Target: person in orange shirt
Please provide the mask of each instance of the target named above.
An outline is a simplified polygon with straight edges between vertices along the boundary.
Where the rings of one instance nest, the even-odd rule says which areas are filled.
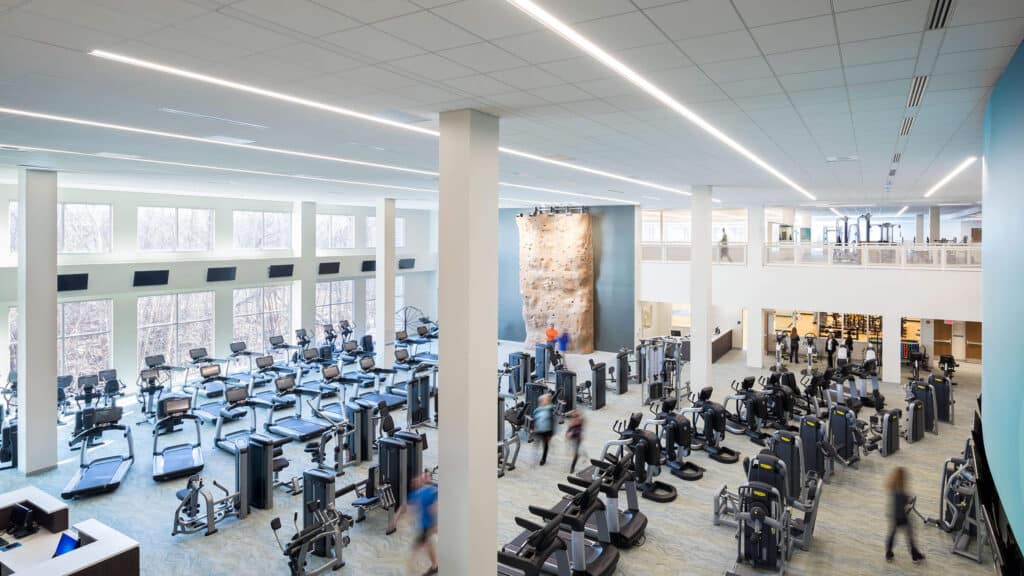
[[[545,333],[548,345],[549,344],[553,346],[559,335],[559,331],[555,328],[554,324],[550,324],[548,328]]]

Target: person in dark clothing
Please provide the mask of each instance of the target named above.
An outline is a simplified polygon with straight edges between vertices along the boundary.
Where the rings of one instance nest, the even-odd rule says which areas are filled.
[[[853,361],[853,344],[854,342],[852,336],[852,332],[848,332],[845,340],[844,344],[847,349],[848,361],[852,363]]]
[[[583,415],[579,409],[575,409],[569,415],[570,419],[566,433],[566,437],[569,441],[573,450],[573,459],[570,468],[570,474],[574,472],[576,466],[580,455],[580,447],[583,437],[583,428],[584,424]]]
[[[799,354],[800,338],[795,325],[790,332],[790,362],[795,363],[799,363]]]
[[[918,563],[926,558],[918,549],[914,541],[912,528],[909,517],[910,497],[907,492],[907,470],[903,467],[897,467],[890,476],[887,483],[890,494],[890,529],[886,544],[886,560],[891,562],[894,558],[893,546],[897,530],[902,527],[905,532],[913,562]]]
[[[828,337],[826,341],[826,349],[828,360],[828,368],[834,368],[834,357],[838,346],[838,342],[835,336],[835,332],[829,332]]]

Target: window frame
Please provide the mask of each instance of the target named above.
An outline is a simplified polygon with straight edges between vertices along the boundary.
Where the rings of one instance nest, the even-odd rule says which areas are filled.
[[[349,214],[320,213],[316,214],[317,221],[316,225],[317,231],[317,250],[348,250],[356,248],[356,235],[355,231],[356,223],[356,216]],[[349,233],[345,235],[343,245],[336,245],[334,241],[336,237],[336,220],[346,219],[349,223]],[[325,243],[321,243],[320,233],[319,235],[321,217],[327,220],[327,237]]]
[[[215,242],[215,211],[210,208],[183,206],[164,206],[140,205],[136,208],[136,247],[137,251],[145,253],[201,252],[207,252],[213,249]],[[174,248],[143,248],[141,235],[142,211],[147,209],[160,210],[173,210]],[[181,222],[180,217],[182,210],[207,212],[208,230],[205,247],[197,248],[182,248]]]
[[[170,364],[181,364],[189,359],[175,356],[184,351],[181,347],[181,326],[203,323],[209,323],[210,329],[210,337],[207,348],[212,351],[215,343],[216,311],[216,295],[214,290],[196,290],[190,291],[156,294],[147,294],[138,296],[136,300],[136,346],[137,362],[140,370],[144,368],[145,358],[148,354],[143,352],[141,348],[142,339],[141,334],[143,329],[170,328],[173,334],[170,345],[171,354],[167,359]],[[170,296],[173,300],[172,311],[172,320],[168,323],[140,324],[139,308],[144,298],[165,298]],[[179,297],[183,295],[195,295],[197,294],[207,294],[210,299],[210,307],[211,315],[207,318],[181,321],[181,305]]]
[[[294,231],[292,222],[293,212],[284,210],[254,210],[232,209],[232,245],[234,250],[245,251],[282,251],[293,250],[294,246],[292,235]],[[247,214],[260,214],[260,219],[257,246],[253,247],[245,246],[241,246],[239,242],[237,216],[244,213]],[[284,246],[266,247],[267,231],[267,214],[280,215],[287,215],[288,230],[284,237],[286,238]]]
[[[247,346],[250,350],[257,351],[267,350],[269,336],[277,334],[270,334],[267,329],[267,316],[271,314],[279,314],[284,312],[289,321],[293,318],[292,301],[292,287],[291,283],[265,285],[234,288],[232,292],[232,341],[240,341],[236,323],[238,318],[245,318],[260,317],[261,340],[258,349],[253,343],[246,341]],[[260,307],[259,311],[241,314],[236,313],[238,292],[244,290],[259,290],[258,302]],[[287,293],[284,299],[285,305],[283,309],[267,309],[265,289],[273,289],[282,288],[286,289]],[[282,336],[289,337],[290,333],[283,333]]]

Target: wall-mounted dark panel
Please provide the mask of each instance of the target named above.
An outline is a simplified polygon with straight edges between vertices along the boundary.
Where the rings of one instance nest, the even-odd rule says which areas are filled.
[[[150,271],[136,271],[134,274],[133,287],[157,286],[169,284],[169,270],[152,270]]]
[[[57,279],[57,292],[88,290],[88,273],[81,273],[79,274],[58,274]]]
[[[319,275],[323,275],[336,274],[340,273],[340,262],[319,262],[318,273]]]
[[[207,274],[206,281],[209,282],[234,281],[236,278],[236,267],[212,267],[207,269]]]
[[[376,260],[363,260],[361,266],[361,272],[376,272]]]
[[[268,269],[268,278],[284,278],[293,276],[294,264],[281,264],[279,265],[270,265]]]
[[[398,260],[398,269],[413,269],[415,266],[415,258],[403,258]]]

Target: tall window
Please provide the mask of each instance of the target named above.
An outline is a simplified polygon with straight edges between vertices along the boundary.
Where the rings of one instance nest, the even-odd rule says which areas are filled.
[[[376,248],[376,220],[374,216],[366,217],[366,248]],[[405,248],[405,219],[400,217],[395,217],[395,244],[396,248]]]
[[[691,227],[690,214],[688,210],[667,210],[662,213],[662,241],[667,243],[672,242],[691,242]]]
[[[376,303],[375,278],[367,278],[365,281],[365,320],[364,325],[366,334],[370,334],[375,330],[376,322]]]
[[[106,204],[87,204],[59,203],[57,215],[57,245],[59,254],[85,254],[110,252],[112,233],[111,206]],[[17,252],[18,202],[9,202],[10,250],[12,254]]]
[[[17,321],[18,315],[16,307],[9,307],[8,312],[9,352],[9,373],[13,374],[17,373],[17,352],[18,330]]]
[[[257,351],[265,349],[270,336],[281,335],[287,338],[291,337],[291,285],[236,289],[233,294],[233,341],[245,341],[249,349]]]
[[[317,249],[325,250],[330,249],[350,249],[355,247],[355,230],[354,219],[351,215],[319,214],[316,217],[316,235]]]
[[[205,251],[210,249],[213,243],[213,212],[208,209],[201,209],[162,207],[139,207],[137,213],[137,225],[138,247],[140,251]]]
[[[111,340],[112,312],[112,299],[59,303],[58,316],[58,356],[59,360],[58,373],[75,376],[96,373],[112,366],[112,344]]]
[[[342,320],[354,321],[353,315],[354,305],[354,280],[349,280],[318,282],[316,288],[316,330],[318,341],[322,341],[324,337],[323,324],[330,324],[335,326]]]
[[[254,250],[265,250],[288,249],[292,247],[291,226],[291,212],[271,212],[239,211],[235,210],[233,214],[233,241],[235,249]]]
[[[646,243],[661,243],[661,210],[643,210],[641,218],[641,242]]]
[[[394,294],[395,298],[395,309],[396,313],[405,306],[405,277],[400,275],[396,275],[395,280]]]
[[[193,348],[204,347],[212,351],[214,343],[214,291],[198,292],[139,297],[137,301],[138,325],[137,339],[138,363],[141,370],[146,356],[161,354],[172,364],[181,364],[189,359],[188,351]]]

